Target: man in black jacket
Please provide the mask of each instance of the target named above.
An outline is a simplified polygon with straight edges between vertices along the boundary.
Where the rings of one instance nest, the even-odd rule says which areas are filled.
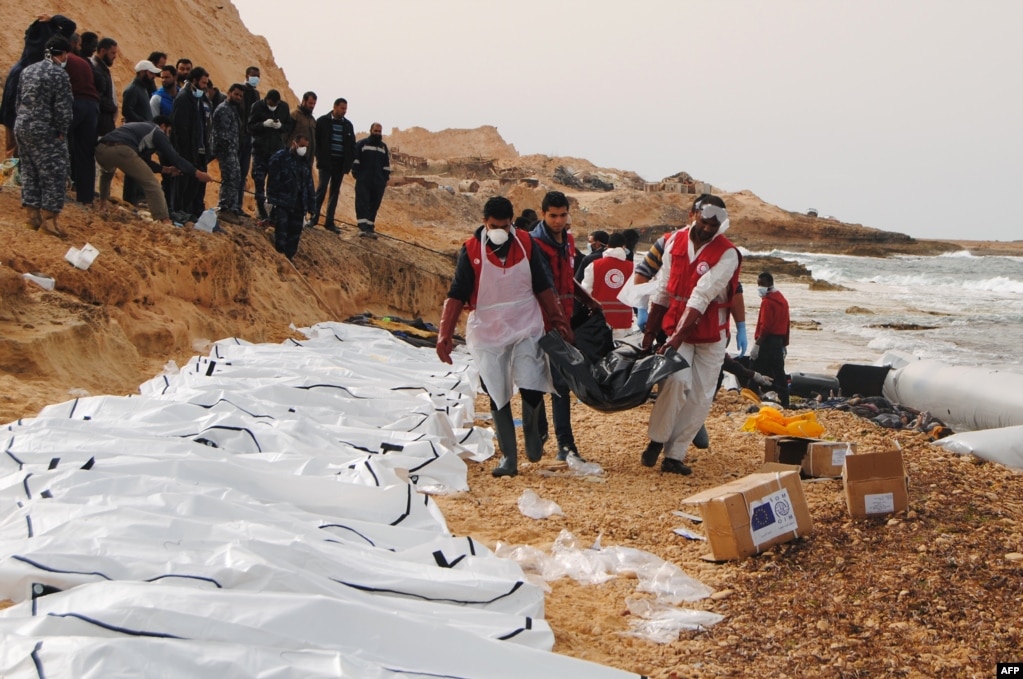
[[[195,67],[188,73],[188,82],[174,100],[171,118],[173,126],[171,140],[177,153],[201,171],[205,171],[212,154],[211,104],[204,94],[209,77],[207,71],[201,67]],[[205,208],[205,195],[206,185],[186,174],[176,178],[177,191],[174,209],[186,213],[193,219],[198,219]]]
[[[345,117],[348,105],[346,98],[335,99],[332,112],[317,119],[316,126],[316,163],[318,171],[318,182],[316,190],[316,213],[310,225],[316,225],[329,187],[329,197],[324,225],[326,230],[340,234],[340,230],[334,223],[337,204],[343,176],[351,170],[355,157],[355,136],[353,124]]]
[[[108,36],[99,41],[95,55],[90,59],[93,66],[95,85],[100,97],[100,112],[97,130],[97,135],[101,136],[115,129],[118,109],[118,105],[110,69],[118,54],[118,43]]]
[[[70,39],[76,28],[76,22],[61,15],[43,15],[39,16],[26,30],[24,36],[24,47],[20,58],[10,69],[4,82],[2,100],[0,100],[0,121],[5,129],[6,139],[5,157],[17,157],[17,147],[13,130],[16,118],[18,93],[21,72],[25,67],[38,62],[44,58],[45,43],[54,35],[59,34]]]
[[[271,88],[264,99],[253,104],[248,116],[248,131],[252,137],[252,175],[259,218],[267,218],[265,184],[270,157],[284,146],[284,140],[290,132],[292,123],[288,107],[282,104],[280,93]]]

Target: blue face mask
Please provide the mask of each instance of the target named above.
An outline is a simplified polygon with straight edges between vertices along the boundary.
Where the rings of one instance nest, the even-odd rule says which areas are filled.
[[[247,80],[247,84],[252,87],[257,87],[260,81],[260,76],[249,76]]]
[[[204,96],[204,92],[197,88],[193,90],[193,95],[196,99],[200,99]]]
[[[757,289],[760,297],[763,298],[769,293],[770,289],[769,287],[760,286],[759,285]]]

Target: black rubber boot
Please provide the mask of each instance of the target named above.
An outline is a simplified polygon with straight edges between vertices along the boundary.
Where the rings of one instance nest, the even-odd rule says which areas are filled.
[[[531,406],[523,399],[522,404],[522,420],[526,454],[529,460],[534,463],[542,460],[545,437],[540,434],[540,419],[544,412],[543,399],[535,406]]]
[[[517,444],[515,435],[514,422],[510,404],[506,404],[502,409],[491,411],[496,431],[498,446],[502,453],[501,460],[491,473],[495,477],[512,476],[517,475]]]
[[[689,475],[692,473],[692,469],[681,461],[671,458],[666,457],[662,460],[661,467],[662,472],[684,475]]]
[[[704,424],[694,437],[692,443],[697,449],[709,449],[709,436],[705,425]]]
[[[641,465],[648,467],[653,467],[656,463],[663,449],[663,443],[651,441],[641,455]]]

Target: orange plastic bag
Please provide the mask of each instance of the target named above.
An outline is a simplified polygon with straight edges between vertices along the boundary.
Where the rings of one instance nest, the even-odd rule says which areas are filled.
[[[783,435],[810,438],[818,438],[825,432],[824,428],[816,419],[815,413],[809,412],[787,417],[783,416],[778,410],[766,406],[761,408],[759,412],[749,417],[742,426],[742,431],[752,432],[757,431],[766,435]]]

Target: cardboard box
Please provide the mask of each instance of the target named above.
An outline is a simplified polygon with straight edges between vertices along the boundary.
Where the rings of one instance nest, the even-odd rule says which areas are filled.
[[[851,455],[846,458],[843,476],[847,506],[851,516],[857,518],[880,516],[906,510],[908,506],[908,480],[905,469],[901,449],[880,453]]]
[[[812,441],[802,462],[802,469],[805,475],[812,478],[838,478],[842,476],[845,465],[846,458],[856,453],[856,444],[848,442],[820,441]]]
[[[682,503],[699,505],[705,533],[711,553],[703,558],[716,561],[739,559],[758,553],[773,546],[809,534],[814,527],[805,498],[799,473],[792,471],[752,474],[723,485],[700,492],[685,499]]]
[[[824,441],[816,439],[784,436],[773,436],[765,439],[765,463],[777,463],[800,466],[805,477],[812,478],[837,478],[841,476],[846,455],[855,453],[856,443]]]

